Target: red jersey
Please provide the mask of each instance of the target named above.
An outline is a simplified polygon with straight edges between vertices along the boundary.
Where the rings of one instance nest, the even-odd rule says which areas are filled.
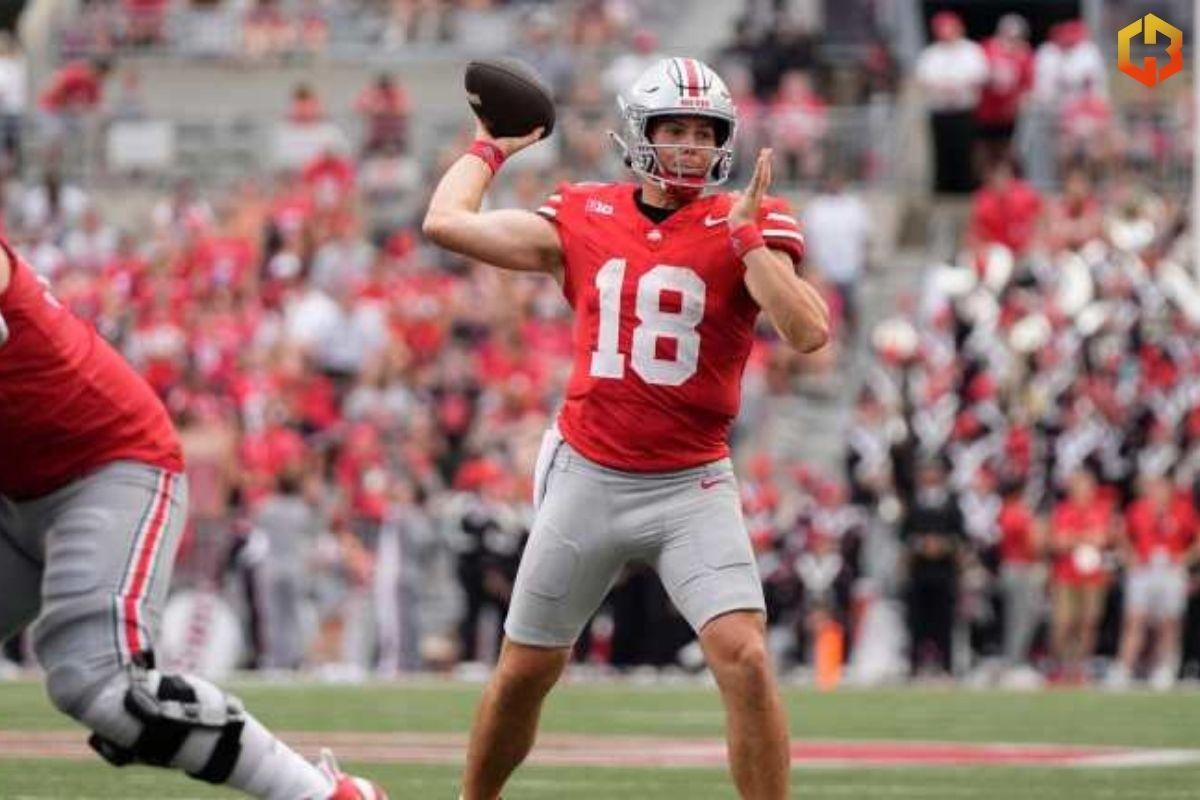
[[[1001,561],[1006,564],[1019,564],[1028,565],[1039,561],[1035,538],[1035,519],[1023,501],[1005,501],[998,515],[998,524],[1000,531],[1000,551]]]
[[[1146,565],[1160,558],[1165,558],[1172,563],[1179,564],[1195,541],[1198,521],[1196,511],[1189,499],[1183,496],[1175,496],[1162,512],[1157,512],[1150,500],[1143,498],[1132,503],[1126,513],[1127,530],[1139,564]]]
[[[1023,253],[1031,245],[1042,209],[1042,198],[1031,185],[1020,179],[1013,179],[1006,189],[998,190],[988,187],[982,188],[975,193],[971,210],[970,233],[979,244],[1001,243],[1017,254]]]
[[[94,109],[101,103],[103,87],[102,79],[91,65],[83,61],[75,61],[65,65],[52,76],[50,84],[42,93],[39,99],[40,104],[43,109],[54,112],[64,110],[77,111]]]
[[[1023,43],[1015,47],[1010,47],[997,37],[984,41],[983,48],[988,61],[988,79],[982,89],[976,112],[977,120],[986,125],[1014,124],[1018,113],[1022,97],[1032,88],[1034,73],[1034,62],[1033,55],[1028,45]]]
[[[731,249],[726,221],[732,201],[726,194],[706,195],[682,207],[661,223],[650,221],[636,206],[634,184],[565,184],[537,211],[558,229],[563,255],[563,293],[575,312],[573,336],[574,364],[558,423],[564,438],[587,458],[615,469],[641,472],[679,470],[728,456],[727,434],[739,407],[741,377],[753,343],[753,330],[759,309],[744,284],[744,268]],[[785,251],[797,263],[804,254],[804,240],[784,200],[766,198],[758,222],[768,246]]]
[[[1055,581],[1073,585],[1103,585],[1107,580],[1107,573],[1098,557],[1109,542],[1112,509],[1111,504],[1099,494],[1090,504],[1080,505],[1068,499],[1063,499],[1056,507],[1052,516],[1052,536],[1055,544],[1064,549],[1054,560],[1053,577]]]
[[[184,468],[179,441],[163,405],[142,378],[90,326],[72,315],[55,299],[32,269],[4,245],[13,267],[9,285],[0,295],[0,311],[10,335],[0,348],[0,493],[16,501],[44,495],[115,460],[132,460],[179,472]]]

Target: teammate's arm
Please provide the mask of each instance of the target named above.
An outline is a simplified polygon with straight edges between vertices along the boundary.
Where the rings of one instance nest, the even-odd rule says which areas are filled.
[[[480,205],[493,176],[491,168],[478,156],[467,154],[458,159],[447,171],[436,187],[423,223],[423,232],[431,240],[445,249],[507,269],[549,273],[561,280],[562,263],[559,236],[552,223],[530,211],[509,209],[481,212]],[[541,129],[521,138],[492,138],[480,123],[476,132],[477,138],[493,143],[508,157],[538,140]]]
[[[11,280],[12,268],[9,255],[3,248],[0,248],[0,293],[2,295],[7,288]],[[9,336],[9,331],[2,312],[0,310],[0,345],[3,345],[7,340]]]
[[[11,279],[12,269],[8,253],[4,248],[0,248],[0,294],[5,291]]]
[[[750,294],[767,315],[782,338],[798,351],[806,353],[818,350],[830,340],[830,321],[828,307],[816,288],[797,274],[790,259],[785,253],[772,250],[762,244],[760,238],[755,246],[741,255],[746,270],[744,280]],[[770,149],[760,151],[748,190],[732,206],[728,221],[731,232],[742,226],[756,223],[763,196],[771,180]]]

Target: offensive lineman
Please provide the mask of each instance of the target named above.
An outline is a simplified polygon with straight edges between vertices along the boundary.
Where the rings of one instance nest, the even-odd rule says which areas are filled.
[[[88,743],[114,765],[141,763],[180,769],[192,777],[271,800],[372,800],[386,795],[370,782],[341,773],[327,751],[312,765],[268,732],[236,699],[200,677],[160,673],[155,667],[153,645],[188,504],[178,437],[163,406],[140,376],[89,326],[62,307],[30,266],[0,241],[0,588],[0,641],[34,620],[33,642],[52,704],[93,731]]]
[[[491,179],[505,158],[537,141],[540,129],[524,137],[495,139],[479,124],[475,144],[445,174],[434,193],[424,224],[425,234],[442,247],[503,268],[552,274],[575,312],[573,371],[556,427],[547,433],[535,477],[536,520],[515,584],[502,652],[475,718],[463,781],[464,800],[493,800],[532,747],[542,702],[567,663],[573,642],[627,561],[644,561],[655,568],[675,604],[696,631],[725,703],[731,772],[742,798],[781,800],[788,795],[789,747],[786,723],[765,644],[763,597],[728,455],[727,432],[738,408],[741,376],[752,344],[754,322],[762,309],[788,344],[805,353],[828,341],[828,309],[816,290],[796,273],[804,251],[802,236],[784,201],[764,196],[771,179],[770,150],[761,151],[746,194],[701,194],[704,188],[721,184],[729,176],[737,114],[725,85],[709,67],[697,60],[672,58],[648,68],[620,103],[626,139],[616,138],[639,184],[563,184],[538,211],[478,210]]]

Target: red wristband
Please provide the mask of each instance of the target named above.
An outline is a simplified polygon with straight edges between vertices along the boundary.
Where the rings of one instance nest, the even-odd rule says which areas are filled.
[[[498,172],[506,157],[503,151],[498,146],[491,142],[480,139],[476,139],[472,144],[467,152],[478,157],[485,162],[493,174]]]
[[[730,230],[730,241],[732,249],[740,261],[751,251],[765,246],[765,242],[755,222],[745,222]]]

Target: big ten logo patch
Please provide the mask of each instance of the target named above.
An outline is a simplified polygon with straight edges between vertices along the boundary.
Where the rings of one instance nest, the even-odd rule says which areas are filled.
[[[610,216],[614,215],[614,209],[612,205],[595,198],[589,198],[585,206],[586,212]]]
[[[1121,71],[1148,87],[1152,87],[1182,70],[1184,34],[1182,30],[1153,14],[1148,14],[1118,31],[1118,66]],[[1150,46],[1157,45],[1160,33],[1165,36],[1169,43],[1164,52],[1171,58],[1159,67],[1159,56],[1144,56],[1140,66],[1134,63],[1131,51],[1134,40],[1139,37],[1142,44]]]

